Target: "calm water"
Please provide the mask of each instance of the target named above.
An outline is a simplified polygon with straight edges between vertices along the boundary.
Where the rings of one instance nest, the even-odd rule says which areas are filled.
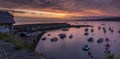
[[[106,52],[105,54],[106,49],[105,48],[105,44],[110,44],[110,46],[109,50],[114,54],[116,59],[120,59],[120,46],[119,48],[120,42],[120,33],[117,32],[120,30],[120,22],[67,22],[71,24],[76,24],[76,25],[80,24],[81,25],[86,24],[94,26],[93,28],[91,27],[89,27],[88,26],[89,32],[88,30],[89,34],[90,35],[86,36],[84,35],[85,31],[85,28],[87,28],[87,27],[81,28],[69,28],[69,30],[67,31],[58,30],[50,31],[44,34],[43,37],[47,37],[47,39],[45,40],[40,40],[36,48],[36,52],[43,53],[48,56],[50,57],[54,57],[56,59],[107,59],[105,58],[106,56]],[[89,47],[91,47],[89,51],[84,51],[83,52],[82,47],[87,44],[91,46]],[[64,39],[60,39],[58,35],[61,33],[67,34],[65,35],[68,36]],[[100,43],[97,43],[97,40],[100,38],[104,38],[104,42]],[[92,37],[94,38],[94,41],[92,42],[88,42],[87,38]],[[59,38],[57,39],[59,40],[55,42],[51,42],[51,39],[55,37]],[[70,34],[73,34],[73,38],[71,40],[69,37]],[[106,37],[107,38],[109,38],[109,42],[105,42]],[[106,33],[103,32],[103,28],[107,29],[106,30]],[[112,28],[113,30],[113,32],[110,31],[109,28]],[[90,30],[93,29],[94,29],[94,32],[91,32]],[[99,31],[98,28],[101,27],[101,28]],[[49,37],[48,34],[51,34]],[[89,52],[90,54],[90,55],[88,54]]]

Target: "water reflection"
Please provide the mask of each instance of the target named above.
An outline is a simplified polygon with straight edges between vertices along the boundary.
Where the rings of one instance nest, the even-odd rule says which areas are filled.
[[[93,25],[94,27],[77,28],[69,28],[68,30],[64,29],[67,31],[56,30],[52,31],[46,33],[42,38],[46,37],[46,40],[42,41],[43,40],[40,40],[36,48],[36,52],[43,53],[48,56],[51,57],[53,57],[57,59],[105,59],[110,57],[111,56],[115,58],[120,58],[120,53],[118,53],[120,49],[120,47],[117,46],[120,44],[120,38],[119,40],[120,34],[119,35],[120,31],[120,26],[119,28],[120,23],[118,22],[76,22],[78,23],[74,22],[68,22],[71,24],[78,24],[83,25],[81,24]],[[83,51],[83,48],[88,49],[90,50],[87,51]],[[87,47],[84,45],[88,45]]]

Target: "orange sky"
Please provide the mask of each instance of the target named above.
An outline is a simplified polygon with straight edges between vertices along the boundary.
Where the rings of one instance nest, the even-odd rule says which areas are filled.
[[[37,17],[42,18],[53,18],[66,19],[79,19],[80,17],[87,16],[92,16],[90,15],[98,16],[103,16],[104,15],[105,16],[109,14],[106,14],[99,10],[95,9],[84,10],[84,13],[83,11],[81,12],[67,12],[59,10],[55,10],[53,11],[50,9],[43,9],[39,10],[27,9],[16,9],[2,8],[0,7],[1,10],[7,10],[11,12],[9,13],[12,13],[16,18],[16,16],[19,17],[35,17],[39,18]]]

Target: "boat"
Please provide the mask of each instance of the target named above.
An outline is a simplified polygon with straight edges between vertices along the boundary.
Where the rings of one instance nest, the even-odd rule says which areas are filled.
[[[66,38],[66,35],[62,33],[58,35],[60,36],[59,37],[62,39]]]
[[[69,37],[71,40],[73,37],[73,35],[71,33]]]
[[[99,26],[98,29],[99,30],[102,28]]]
[[[100,25],[104,25],[106,24],[102,24]]]
[[[105,42],[109,42],[109,38],[107,38],[106,37]]]
[[[88,42],[93,42],[94,40],[93,36],[92,38],[91,36],[89,39],[88,37]]]
[[[49,37],[51,34],[48,34]]]
[[[89,32],[88,28],[85,28],[86,33],[88,30]]]
[[[106,33],[108,31],[105,30],[102,32]]]
[[[87,36],[90,34],[87,32],[85,32],[84,35]]]
[[[52,37],[51,42],[55,42],[58,41],[58,38],[53,38]]]
[[[115,31],[111,30],[111,34],[112,33]]]
[[[84,45],[82,49],[84,51],[89,51],[90,49],[90,45]]]
[[[47,39],[48,38],[44,37],[40,40],[44,40],[43,41]]]
[[[81,26],[80,25],[76,25],[75,28],[80,28]]]
[[[68,28],[62,28],[62,31],[68,31]]]
[[[97,41],[98,43],[102,43],[104,41],[103,38],[99,38]]]
[[[109,27],[109,31],[113,30],[111,29],[113,28]]]
[[[91,29],[91,32],[94,32],[94,29]]]
[[[117,32],[120,33],[120,31]]]

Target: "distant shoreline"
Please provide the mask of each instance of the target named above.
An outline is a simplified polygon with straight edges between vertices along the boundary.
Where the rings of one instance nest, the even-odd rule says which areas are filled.
[[[112,21],[116,22],[119,21],[120,23],[120,17],[114,17],[110,18],[106,18],[100,19],[95,19],[83,20],[72,20],[75,21]]]

